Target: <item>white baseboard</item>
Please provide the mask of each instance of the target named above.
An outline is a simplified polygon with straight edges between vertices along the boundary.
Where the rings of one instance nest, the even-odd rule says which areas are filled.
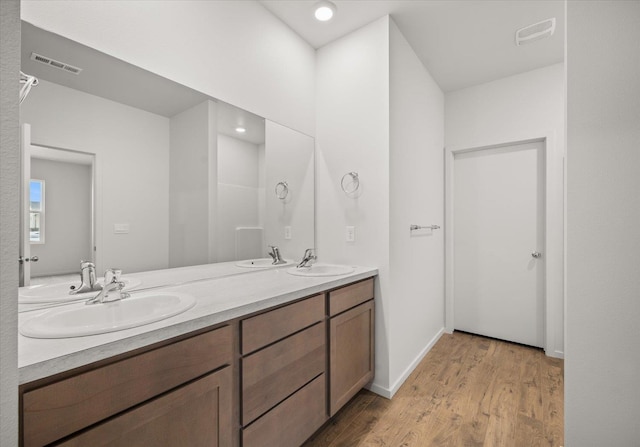
[[[438,332],[428,343],[413,361],[408,366],[390,389],[379,385],[375,381],[366,388],[379,395],[388,399],[391,399],[410,375],[436,343],[445,332],[445,328],[441,328]]]
[[[564,352],[562,351],[557,350],[549,352],[545,351],[545,354],[550,357],[562,359],[564,359]]]
[[[365,388],[382,397],[389,399],[391,399],[392,396],[390,390],[379,385],[374,381],[374,382],[365,387]]]

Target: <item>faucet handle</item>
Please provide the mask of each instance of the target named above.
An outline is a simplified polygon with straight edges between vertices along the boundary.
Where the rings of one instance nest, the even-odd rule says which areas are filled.
[[[122,274],[122,270],[117,268],[110,268],[105,271],[104,278],[104,280],[105,284],[114,283],[120,282],[121,274]]]
[[[304,253],[303,257],[310,257],[315,256],[315,248],[307,248]]]

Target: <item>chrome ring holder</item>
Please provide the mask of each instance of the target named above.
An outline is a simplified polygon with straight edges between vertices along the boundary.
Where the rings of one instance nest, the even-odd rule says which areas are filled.
[[[276,184],[275,189],[275,193],[277,198],[281,200],[285,200],[287,198],[289,191],[288,183],[285,181],[281,181]]]
[[[358,191],[360,185],[359,182],[359,176],[357,172],[353,171],[347,173],[342,177],[341,182],[341,188],[346,195],[351,195]]]

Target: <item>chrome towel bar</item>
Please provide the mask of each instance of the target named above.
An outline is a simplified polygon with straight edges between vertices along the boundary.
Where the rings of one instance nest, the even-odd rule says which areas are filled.
[[[433,225],[423,226],[412,224],[411,224],[409,229],[411,231],[423,229],[428,229],[433,230],[440,229],[440,226],[438,225]]]

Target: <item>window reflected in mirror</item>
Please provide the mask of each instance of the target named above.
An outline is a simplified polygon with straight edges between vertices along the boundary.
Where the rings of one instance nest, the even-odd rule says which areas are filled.
[[[45,184],[44,180],[30,179],[30,191],[29,195],[30,199],[30,243],[43,244],[44,242],[44,212]]]

